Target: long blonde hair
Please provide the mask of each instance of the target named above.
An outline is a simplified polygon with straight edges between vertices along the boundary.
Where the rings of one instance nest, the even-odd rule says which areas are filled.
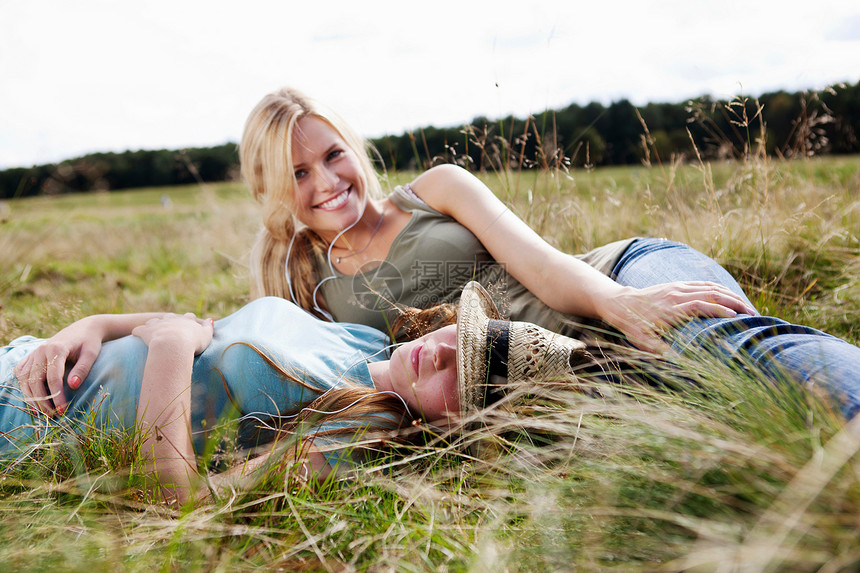
[[[303,451],[307,443],[319,438],[339,438],[344,447],[355,450],[356,456],[380,450],[385,442],[397,442],[402,430],[418,424],[417,414],[410,411],[401,398],[391,392],[381,392],[373,388],[347,382],[343,385],[326,391],[308,386],[296,375],[274,363],[273,367],[284,378],[322,394],[309,404],[273,416],[260,413],[250,415],[242,411],[238,431],[238,445],[244,449],[253,449],[275,441],[292,440],[295,445],[294,452]],[[321,431],[313,428],[329,423],[329,429]]]
[[[389,391],[384,392],[344,380],[344,384],[326,390],[310,383],[307,375],[275,362],[265,351],[247,343],[233,343],[249,347],[284,379],[319,394],[310,404],[297,406],[292,410],[280,412],[276,417],[260,414],[251,416],[236,405],[241,415],[238,442],[244,448],[252,448],[272,441],[282,436],[292,436],[300,442],[319,437],[347,436],[360,438],[361,446],[356,453],[367,455],[382,448],[385,443],[407,442],[417,434],[405,435],[402,430],[410,427],[420,432],[422,420],[419,412],[411,412],[403,399]],[[413,340],[441,327],[457,323],[456,305],[445,303],[428,309],[402,308],[394,326],[400,336],[399,341]],[[302,429],[329,422],[334,422],[328,430],[313,433],[305,438],[301,437]],[[294,451],[302,451],[301,446]]]
[[[285,87],[267,95],[256,105],[247,119],[239,149],[242,175],[252,195],[263,207],[262,220],[263,224],[251,253],[251,297],[276,296],[290,300],[321,318],[325,309],[324,300],[314,300],[314,290],[320,279],[315,269],[314,259],[325,255],[328,244],[309,228],[302,227],[294,215],[296,183],[292,158],[292,144],[295,127],[301,118],[314,117],[324,121],[337,132],[357,158],[364,173],[369,198],[380,198],[382,193],[378,178],[370,158],[368,144],[338,115],[295,89]]]

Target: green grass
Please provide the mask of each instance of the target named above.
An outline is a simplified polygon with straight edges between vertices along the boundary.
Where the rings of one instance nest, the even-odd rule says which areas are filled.
[[[224,316],[247,302],[247,253],[256,231],[257,208],[237,183],[204,188],[190,187],[101,194],[88,194],[12,201],[2,224],[0,279],[3,311],[0,320],[0,339],[6,340],[23,333],[46,337],[71,320],[93,313],[145,311],[155,309],[198,313],[204,316]],[[168,198],[168,207],[162,206],[162,198]]]
[[[351,479],[312,491],[299,486],[291,473],[271,475],[257,486],[201,507],[177,510],[147,502],[135,452],[137,441],[94,429],[81,440],[62,440],[0,477],[0,562],[19,571],[192,571],[397,569],[406,571],[687,570],[853,570],[860,566],[860,483],[856,472],[858,441],[842,430],[844,424],[825,402],[803,389],[765,384],[751,371],[699,358],[679,371],[663,372],[654,364],[637,365],[665,381],[661,389],[638,384],[612,388],[583,381],[587,393],[562,384],[546,387],[490,414],[491,431],[410,450],[384,467],[361,468]],[[664,236],[684,241],[714,257],[738,276],[761,311],[822,328],[857,343],[860,337],[860,159],[851,157],[784,162],[756,159],[733,163],[489,174],[486,182],[551,243],[575,253],[630,235]],[[12,200],[0,214],[0,336],[3,342],[25,333],[46,337],[73,320],[92,313],[167,310],[223,317],[247,302],[247,253],[258,225],[258,210],[239,184]],[[392,173],[390,185],[410,180],[412,173]]]

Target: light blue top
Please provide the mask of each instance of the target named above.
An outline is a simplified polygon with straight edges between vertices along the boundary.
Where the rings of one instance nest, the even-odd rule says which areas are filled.
[[[276,415],[299,410],[333,387],[350,383],[373,388],[366,362],[386,358],[382,351],[388,343],[387,337],[376,329],[360,325],[327,323],[317,319],[286,300],[270,297],[256,300],[233,314],[215,322],[214,337],[207,349],[195,358],[192,379],[191,419],[195,448],[199,456],[203,451],[207,434],[227,413]],[[148,349],[140,338],[127,336],[104,344],[90,374],[76,392],[64,386],[70,405],[65,421],[96,423],[104,427],[125,429],[134,428],[143,372]],[[6,460],[26,453],[57,421],[43,416],[31,416],[22,401],[18,383],[12,372],[15,365],[44,341],[30,337],[21,337],[0,350],[0,454]],[[305,382],[307,387],[284,378],[268,360]],[[326,430],[324,423],[314,429]]]

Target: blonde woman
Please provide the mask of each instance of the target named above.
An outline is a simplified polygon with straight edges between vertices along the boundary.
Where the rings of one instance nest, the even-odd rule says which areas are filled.
[[[251,297],[276,296],[292,301],[321,319],[365,324],[386,332],[402,307],[425,307],[456,300],[464,283],[474,278],[495,295],[508,318],[529,322],[578,338],[586,327],[619,334],[615,341],[670,358],[674,352],[716,352],[720,360],[742,360],[767,376],[839,387],[858,384],[853,365],[860,362],[860,348],[813,329],[789,324],[777,318],[760,316],[735,280],[713,260],[685,245],[665,240],[642,238],[618,241],[578,257],[555,250],[504,205],[480,180],[457,166],[436,166],[383,197],[363,140],[335,113],[296,90],[285,88],[264,97],[248,116],[240,148],[242,173],[253,195],[263,206],[263,227],[252,253]],[[73,376],[85,375],[99,347],[98,335],[81,330],[62,332],[50,343],[57,356],[72,363]],[[28,375],[58,381],[43,359],[30,364]],[[860,405],[851,399],[844,410],[851,416]]]
[[[248,117],[240,149],[243,175],[253,195],[264,207],[263,227],[252,256],[252,296],[272,295],[288,298],[321,318],[360,323],[386,330],[400,305],[422,307],[455,300],[465,282],[474,278],[492,292],[511,319],[530,322],[575,337],[596,318],[600,329],[620,332],[620,342],[669,357],[675,352],[716,352],[720,360],[740,360],[770,377],[846,390],[845,414],[852,416],[860,406],[856,399],[859,383],[853,365],[860,362],[860,348],[813,329],[759,315],[736,281],[713,260],[685,245],[665,240],[641,238],[619,241],[578,257],[556,251],[514,214],[480,180],[457,166],[445,165],[432,168],[382,198],[363,140],[336,114],[296,90],[284,88],[263,98]]]

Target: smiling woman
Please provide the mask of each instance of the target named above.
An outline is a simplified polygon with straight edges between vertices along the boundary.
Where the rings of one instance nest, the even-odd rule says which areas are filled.
[[[737,281],[720,264],[687,245],[659,238],[620,239],[584,254],[568,254],[556,249],[515,214],[481,179],[454,165],[437,165],[384,197],[364,141],[335,113],[295,89],[285,88],[265,96],[248,116],[240,148],[241,169],[252,195],[263,205],[263,225],[251,255],[251,297],[278,296],[293,302],[320,318],[366,325],[393,335],[390,326],[403,309],[456,301],[466,282],[475,279],[496,296],[510,319],[534,324],[581,340],[622,363],[641,351],[669,366],[708,353],[725,366],[743,362],[759,379],[826,388],[839,402],[846,417],[860,412],[860,387],[855,374],[860,348],[813,328],[759,314]],[[84,377],[101,339],[83,331],[64,338],[65,356],[78,356],[70,375]],[[44,361],[31,368],[39,378]]]
[[[618,240],[581,255],[560,252],[519,218],[482,180],[456,165],[435,165],[381,199],[365,145],[337,115],[297,90],[285,88],[264,97],[248,117],[240,150],[241,167],[249,188],[268,213],[252,255],[252,296],[285,296],[321,318],[359,323],[386,330],[401,308],[456,301],[464,282],[475,279],[492,292],[512,320],[530,322],[578,339],[623,365],[642,351],[670,365],[706,352],[723,364],[744,363],[759,379],[826,388],[837,400],[847,418],[860,412],[860,387],[853,368],[860,360],[860,348],[812,328],[759,314],[737,281],[717,262],[686,245],[664,239],[636,237]],[[277,154],[263,144],[278,137]]]
[[[317,229],[319,235],[339,251],[348,250],[350,243],[342,230],[352,227],[359,219],[367,204],[367,181],[356,155],[350,151],[342,137],[328,124],[318,118],[309,117],[298,120],[293,136],[291,160],[297,191],[293,194],[295,215],[300,222],[310,228]],[[358,229],[351,229],[352,234],[358,233]],[[377,214],[376,221],[381,220],[381,214]],[[368,222],[375,227],[376,223],[372,221]]]

